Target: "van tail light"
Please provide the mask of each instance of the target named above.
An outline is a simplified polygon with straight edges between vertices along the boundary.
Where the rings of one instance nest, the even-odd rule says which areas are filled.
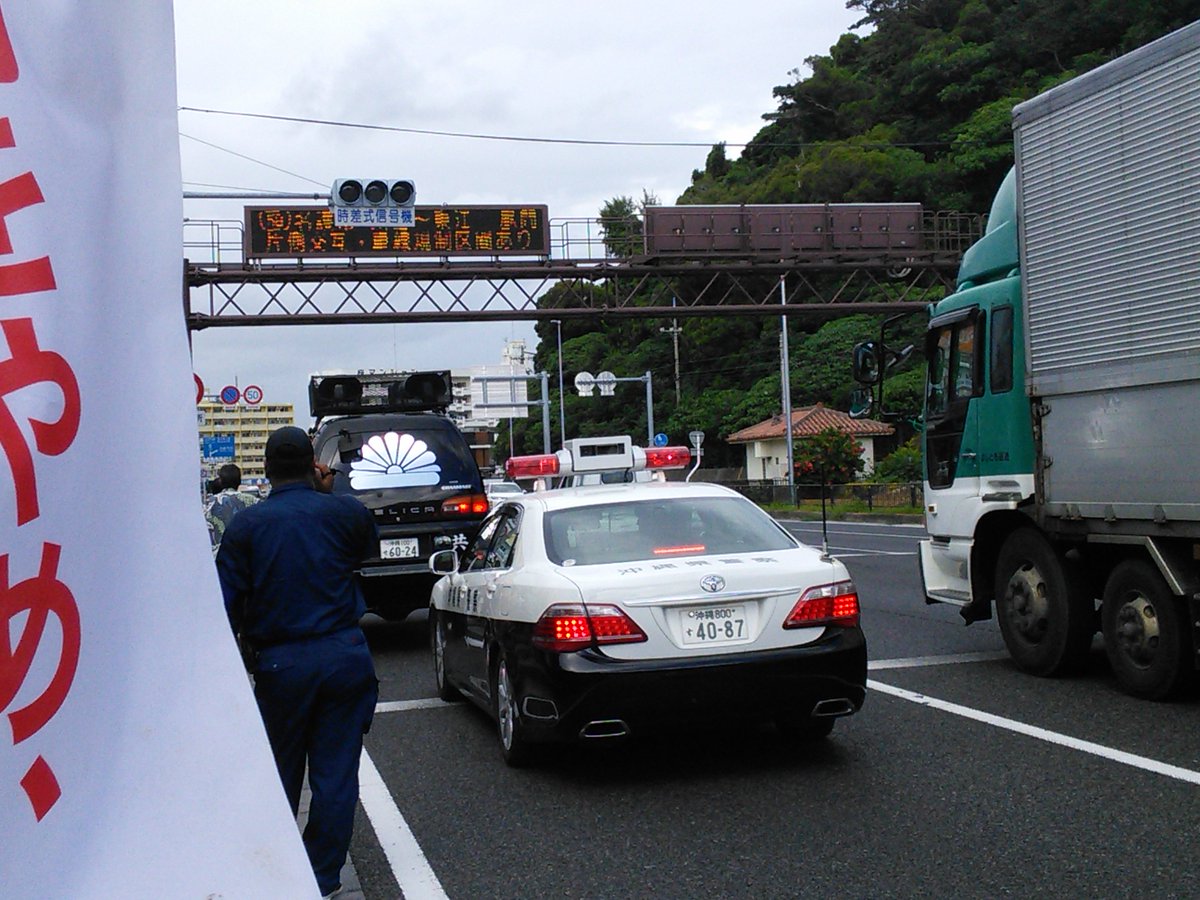
[[[586,605],[573,603],[553,604],[542,615],[534,626],[532,642],[538,648],[555,652],[573,652],[595,645],[644,642],[648,637],[637,624],[617,606],[609,604]]]
[[[843,581],[832,584],[812,587],[805,591],[796,603],[782,625],[786,629],[825,626],[854,627],[859,624],[859,602],[855,586],[852,581]]]
[[[441,508],[442,514],[449,515],[480,516],[486,514],[489,508],[489,503],[485,494],[474,494],[472,495],[460,495],[443,501]]]

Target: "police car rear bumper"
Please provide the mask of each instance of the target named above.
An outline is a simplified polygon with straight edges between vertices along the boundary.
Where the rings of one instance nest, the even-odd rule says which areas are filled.
[[[595,650],[553,655],[531,649],[518,656],[518,692],[524,737],[536,741],[566,741],[582,738],[644,733],[688,723],[770,719],[778,716],[845,715],[858,711],[864,700],[867,662],[865,637],[860,629],[831,629],[823,639],[807,645],[782,649],[683,659],[639,661],[615,660]]]

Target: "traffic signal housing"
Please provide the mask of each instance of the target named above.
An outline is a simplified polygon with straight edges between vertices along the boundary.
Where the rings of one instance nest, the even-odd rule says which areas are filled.
[[[331,190],[331,205],[337,207],[354,207],[377,208],[381,207],[412,208],[416,201],[415,182],[405,179],[353,178],[335,180]]]

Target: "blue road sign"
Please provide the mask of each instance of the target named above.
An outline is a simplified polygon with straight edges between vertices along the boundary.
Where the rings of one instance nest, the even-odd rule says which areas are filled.
[[[668,442],[668,436],[664,433],[655,433],[653,439],[654,445],[658,447],[666,446]]]
[[[233,459],[235,455],[235,440],[234,435],[215,435],[201,437],[202,447],[202,457],[206,460]]]

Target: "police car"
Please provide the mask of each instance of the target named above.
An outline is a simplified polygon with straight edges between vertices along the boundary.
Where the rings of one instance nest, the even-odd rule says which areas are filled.
[[[857,712],[864,700],[867,652],[855,587],[842,563],[798,541],[746,498],[723,486],[665,481],[662,470],[687,466],[690,452],[684,447],[639,448],[626,437],[576,439],[554,454],[509,459],[506,470],[510,479],[534,479],[534,490],[498,503],[464,553],[447,549],[429,558],[431,571],[445,575],[432,590],[429,621],[437,689],[443,700],[466,696],[495,718],[504,759],[511,765],[526,764],[546,742],[612,740],[679,723],[744,718],[775,721],[784,733],[805,739],[827,736],[837,718]],[[565,475],[625,469],[657,472],[655,481],[543,489]]]

